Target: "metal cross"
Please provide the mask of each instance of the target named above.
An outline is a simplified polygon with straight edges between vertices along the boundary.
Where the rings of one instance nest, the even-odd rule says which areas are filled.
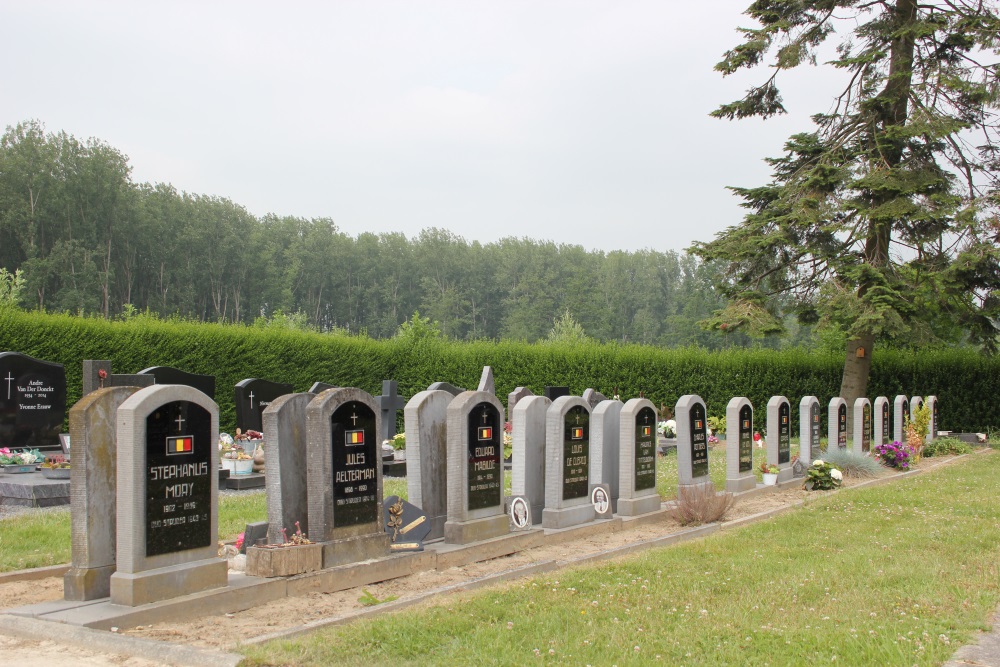
[[[351,416],[352,422],[353,425],[356,426],[356,421],[358,417],[356,414],[356,411],[354,411]]]
[[[252,389],[249,395],[249,397],[251,404],[250,406],[252,411],[254,408],[254,395],[252,391]]]
[[[14,380],[14,379],[10,371],[9,370],[8,376],[7,378],[3,378],[7,381],[8,387],[8,393],[7,398],[10,399],[11,397],[11,385]]]
[[[177,420],[178,426],[178,432],[181,432],[183,428],[182,423],[187,420],[183,419],[182,414],[179,413],[176,422]]]
[[[484,405],[483,409],[483,413],[482,417],[484,426],[487,422],[488,417],[487,410],[487,409]]]

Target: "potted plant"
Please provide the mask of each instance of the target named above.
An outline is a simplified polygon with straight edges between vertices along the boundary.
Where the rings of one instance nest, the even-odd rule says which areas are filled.
[[[0,448],[0,466],[5,471],[13,474],[35,472],[37,462],[43,458],[39,450],[21,451],[13,451],[8,448]]]
[[[47,456],[41,466],[41,470],[43,477],[50,479],[70,479],[70,462],[62,455]]]
[[[770,464],[763,460],[758,468],[762,474],[764,486],[776,486],[779,470],[779,466]]]

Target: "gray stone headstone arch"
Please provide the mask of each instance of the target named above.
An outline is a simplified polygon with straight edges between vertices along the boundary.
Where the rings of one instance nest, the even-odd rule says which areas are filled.
[[[753,405],[746,397],[733,397],[728,404],[726,411],[726,428],[727,472],[726,491],[735,493],[753,489],[756,485],[756,478],[753,468]]]

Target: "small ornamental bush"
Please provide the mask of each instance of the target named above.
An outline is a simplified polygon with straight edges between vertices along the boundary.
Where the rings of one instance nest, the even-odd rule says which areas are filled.
[[[835,489],[841,485],[843,477],[841,471],[820,459],[815,460],[807,471],[806,479],[803,484],[803,488],[807,490],[824,490]]]
[[[885,466],[906,470],[910,468],[912,460],[912,451],[909,446],[903,444],[898,441],[876,446],[873,451],[874,456]]]
[[[846,476],[854,478],[876,478],[884,468],[880,465],[878,461],[865,454],[845,449],[833,448],[826,452],[825,461],[839,470]]]
[[[957,438],[937,438],[924,446],[923,455],[925,457],[956,455],[968,454],[973,451],[973,447],[969,444]]]

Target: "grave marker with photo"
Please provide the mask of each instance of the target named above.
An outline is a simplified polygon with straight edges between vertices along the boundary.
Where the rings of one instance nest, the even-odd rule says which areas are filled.
[[[620,435],[620,416],[624,403],[605,400],[598,403],[591,414],[590,473],[590,485],[605,484],[607,488],[612,513],[616,513],[619,495]]]
[[[542,524],[544,528],[563,528],[595,520],[595,511],[590,499],[591,416],[589,405],[580,396],[562,396],[551,403],[546,416],[546,463],[545,506],[542,513]]]
[[[530,512],[526,514],[534,524],[541,523],[543,509],[545,505],[546,471],[546,415],[552,401],[543,396],[527,395],[517,400],[511,415],[513,448],[511,473],[512,479],[512,495],[523,497],[529,506]]]

